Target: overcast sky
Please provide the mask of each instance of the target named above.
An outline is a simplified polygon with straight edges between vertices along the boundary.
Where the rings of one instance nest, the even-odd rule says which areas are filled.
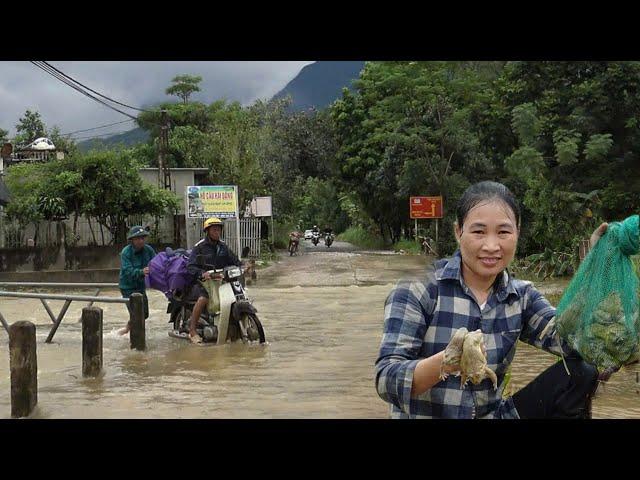
[[[285,86],[309,61],[277,61],[155,62],[124,61],[120,62],[101,62],[47,61],[53,66],[90,88],[121,102],[132,106],[141,107],[176,98],[167,96],[164,92],[175,75],[184,73],[202,76],[201,91],[193,95],[193,99],[209,103],[220,98],[239,101],[244,104],[248,104],[259,98],[269,98]],[[47,127],[58,125],[63,133],[94,127],[128,119],[123,115],[103,106],[78,92],[26,61],[0,61],[0,127],[9,131],[11,136],[15,134],[15,124],[27,109],[39,111]],[[135,125],[131,122],[77,135],[77,137],[130,130]],[[135,116],[136,112],[118,107]]]

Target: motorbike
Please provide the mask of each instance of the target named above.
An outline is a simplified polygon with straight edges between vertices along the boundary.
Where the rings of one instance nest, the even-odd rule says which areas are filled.
[[[330,233],[326,233],[325,236],[325,244],[328,249],[332,244],[333,242],[333,235]]]
[[[254,342],[265,343],[265,335],[263,327],[257,315],[257,310],[247,296],[242,281],[242,268],[235,266],[229,266],[222,269],[217,269],[211,265],[205,265],[210,268],[211,279],[200,281],[209,293],[209,303],[200,316],[196,330],[205,343],[213,343],[219,345],[240,340],[244,343]],[[189,340],[189,324],[195,301],[185,301],[181,299],[186,295],[176,292],[171,298],[167,309],[173,329],[168,333],[171,337]]]
[[[319,232],[314,232],[313,231],[311,240],[314,246],[317,246],[320,240],[320,236]]]
[[[294,256],[293,255],[298,253],[299,245],[299,237],[296,235],[290,235],[289,250],[290,256]]]

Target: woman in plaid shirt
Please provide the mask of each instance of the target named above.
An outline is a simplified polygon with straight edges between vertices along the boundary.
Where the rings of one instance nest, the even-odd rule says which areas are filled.
[[[589,418],[591,398],[598,383],[598,371],[586,362],[563,341],[559,341],[553,328],[539,338],[546,325],[555,316],[555,308],[528,282],[515,279],[506,271],[515,254],[520,227],[520,212],[516,199],[503,184],[486,181],[468,187],[457,205],[455,233],[460,248],[451,258],[436,261],[424,282],[399,282],[386,300],[384,330],[379,356],[376,362],[376,387],[381,398],[391,404],[391,418]],[[487,378],[477,385],[469,383],[461,390],[460,378],[451,375],[443,381],[439,378],[444,352],[454,331],[464,326],[470,331],[482,329],[488,365],[498,376],[498,390]],[[563,362],[557,362],[512,397],[502,399],[505,374],[514,356],[518,339],[556,355],[563,355],[571,375],[567,375]],[[591,239],[592,246],[607,229],[606,222],[594,232]],[[459,366],[444,366],[444,373],[459,371]]]

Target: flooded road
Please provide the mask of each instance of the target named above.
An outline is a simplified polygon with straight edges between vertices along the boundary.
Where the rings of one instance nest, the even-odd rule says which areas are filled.
[[[98,304],[104,311],[104,375],[98,379],[84,380],[81,374],[81,327],[78,322],[83,304],[73,302],[51,345],[43,343],[52,324],[38,300],[1,298],[0,310],[8,321],[29,320],[37,324],[38,386],[38,407],[33,417],[43,418],[387,418],[389,408],[376,394],[373,381],[373,366],[381,339],[383,303],[389,291],[399,278],[421,278],[428,261],[425,256],[408,256],[358,251],[339,241],[329,250],[321,244],[316,248],[306,241],[301,256],[287,257],[258,273],[258,283],[247,288],[265,328],[268,345],[191,346],[187,342],[169,337],[165,298],[160,292],[149,291],[150,317],[147,321],[147,352],[130,351],[128,338],[115,334],[128,318],[125,306],[117,304]],[[637,367],[616,374],[594,400],[593,417],[640,418],[640,386],[636,382]],[[517,390],[555,361],[555,357],[520,343],[513,368],[512,381]],[[10,417],[8,336],[0,329],[0,418]],[[51,301],[56,315],[63,303]],[[119,296],[119,291],[105,291],[102,295]]]

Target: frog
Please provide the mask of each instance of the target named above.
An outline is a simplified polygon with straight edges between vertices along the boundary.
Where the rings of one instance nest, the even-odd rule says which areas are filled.
[[[482,331],[479,329],[466,334],[463,344],[463,350],[460,361],[461,373],[461,389],[464,388],[468,380],[477,385],[486,378],[489,378],[493,384],[494,390],[497,390],[497,375],[488,366]]]
[[[459,366],[463,350],[463,346],[464,340],[468,332],[467,328],[462,327],[454,331],[451,339],[444,352],[444,357],[441,364],[439,378],[442,380],[446,380],[449,374],[443,371],[445,366]],[[457,376],[461,375],[459,371],[450,372]]]

